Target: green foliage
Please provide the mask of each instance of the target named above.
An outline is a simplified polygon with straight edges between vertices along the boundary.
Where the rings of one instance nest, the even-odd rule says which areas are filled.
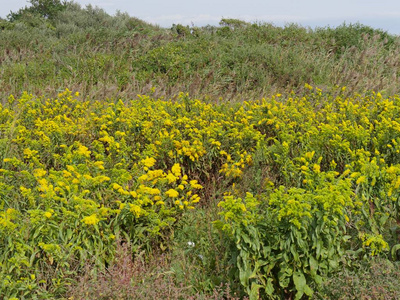
[[[380,41],[387,47],[391,45],[395,42],[395,38],[384,31],[379,29],[375,29],[371,27],[358,23],[354,24],[345,24],[345,23],[335,28],[322,28],[316,30],[316,33],[322,36],[328,43],[332,48],[333,46],[332,50],[338,57],[350,48],[355,47],[360,49],[363,48],[365,39],[373,37],[377,38]]]
[[[1,18],[0,19],[0,30],[9,30],[14,28],[14,24],[13,24],[10,22]]]
[[[190,35],[191,33],[189,26],[184,26],[180,24],[173,24],[172,29],[171,27],[172,32],[174,32],[180,37],[185,37]]]
[[[381,31],[357,24],[343,25],[336,28],[321,28],[313,30],[291,23],[282,28],[266,23],[248,23],[234,19],[223,19],[219,27],[207,26],[203,28],[175,25],[170,29],[162,29],[121,13],[111,16],[101,9],[90,5],[84,8],[77,3],[50,1],[37,1],[9,21],[2,22],[2,36],[0,44],[4,71],[2,81],[4,97],[10,94],[21,95],[22,90],[36,93],[51,86],[62,89],[74,87],[85,95],[95,98],[104,97],[123,97],[127,95],[147,93],[154,87],[156,96],[174,97],[181,91],[189,92],[193,97],[217,99],[222,96],[229,99],[242,99],[269,96],[275,92],[303,91],[305,82],[329,88],[345,85],[349,87],[348,92],[363,92],[367,89],[382,90],[390,94],[398,92],[398,66],[400,58],[398,38]],[[107,64],[98,66],[100,75],[92,79],[93,63],[89,60],[107,56]],[[22,72],[27,80],[20,77],[18,71],[14,77],[13,69],[20,63],[29,65],[33,61],[42,62],[34,68],[27,68]]]
[[[282,187],[270,193],[266,199],[257,200],[249,193],[245,199],[234,199],[231,195],[219,204],[223,209],[221,213],[224,221],[219,221],[215,224],[231,236],[237,252],[237,265],[241,282],[246,289],[252,300],[260,297],[279,298],[285,296],[294,295],[296,299],[300,299],[303,295],[312,296],[313,292],[311,286],[319,288],[326,276],[333,273],[337,269],[349,238],[346,234],[347,209],[352,207],[351,181],[342,179],[335,179],[335,173],[319,173],[320,179],[320,184],[308,189],[292,188],[288,190]]]
[[[69,2],[65,1],[55,0],[28,0],[31,6],[22,8],[16,12],[11,12],[7,17],[9,21],[13,22],[17,21],[22,20],[31,15],[36,15],[43,18],[52,20],[56,17],[58,13],[66,9],[69,3]]]
[[[239,28],[243,28],[249,25],[251,25],[250,24],[244,21],[237,19],[231,19],[223,18],[219,23],[220,26],[225,27],[229,27],[229,28],[234,30]]]
[[[21,292],[46,298],[64,295],[89,258],[95,272],[102,272],[115,256],[115,238],[130,241],[134,255],[142,250],[149,255],[157,250],[170,253],[176,261],[171,263],[176,282],[191,287],[192,292],[214,293],[216,286],[228,284],[240,296],[281,298],[286,297],[299,298],[325,292],[320,282],[340,271],[340,267],[352,268],[361,261],[390,255],[393,260],[398,260],[400,168],[400,139],[398,135],[400,103],[399,96],[385,98],[379,93],[370,92],[368,96],[344,97],[345,87],[324,94],[320,89],[305,84],[305,91],[301,96],[277,94],[267,99],[237,103],[212,104],[191,98],[182,92],[176,99],[164,100],[142,96],[130,101],[86,101],[67,90],[54,99],[38,98],[26,93],[20,98],[9,97],[0,108],[1,139],[0,144],[0,239],[3,255],[0,259],[2,286],[7,297],[21,296]],[[108,56],[98,56],[92,61],[99,68],[107,64]],[[210,221],[217,219],[218,209],[222,218],[215,223],[219,232],[210,227]],[[351,256],[353,261],[344,262],[342,256]],[[203,209],[192,213],[200,201]],[[92,81],[101,77],[93,71]]]

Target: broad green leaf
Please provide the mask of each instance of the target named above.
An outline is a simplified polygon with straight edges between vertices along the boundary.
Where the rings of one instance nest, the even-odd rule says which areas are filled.
[[[306,285],[306,281],[305,277],[303,273],[299,271],[295,271],[293,275],[293,281],[297,292],[296,293],[295,299],[299,299],[303,296],[305,289]]]
[[[258,300],[259,298],[259,289],[263,287],[264,286],[254,283],[252,283],[251,286],[250,294],[249,297],[250,295],[250,300]]]
[[[312,296],[314,292],[306,283],[304,290],[304,293],[308,296]]]
[[[272,296],[275,292],[275,290],[273,284],[273,280],[272,278],[268,278],[268,279],[267,283],[265,287],[265,291],[267,294],[268,295]]]
[[[321,285],[323,282],[323,278],[319,275],[315,274],[313,277],[313,279],[317,285]]]
[[[309,261],[311,273],[312,275],[316,274],[316,273],[318,269],[318,263],[316,259],[312,256],[310,256]]]
[[[316,252],[316,258],[319,259],[321,255],[322,242],[320,239],[317,243]]]
[[[290,250],[292,254],[295,261],[299,261],[299,255],[296,249],[295,245],[292,244],[290,248]]]

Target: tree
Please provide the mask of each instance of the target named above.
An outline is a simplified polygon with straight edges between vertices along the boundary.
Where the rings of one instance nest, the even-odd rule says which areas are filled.
[[[7,17],[10,22],[19,21],[24,15],[28,14],[32,14],[37,15],[46,19],[52,20],[59,12],[65,10],[69,3],[65,0],[61,1],[62,0],[29,0],[31,6],[22,8],[15,12],[11,12]]]

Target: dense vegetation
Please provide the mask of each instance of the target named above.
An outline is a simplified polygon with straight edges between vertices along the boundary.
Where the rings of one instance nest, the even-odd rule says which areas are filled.
[[[400,298],[399,278],[400,236],[400,157],[399,38],[360,24],[309,30],[293,24],[282,28],[267,24],[250,24],[239,20],[223,19],[218,27],[188,27],[175,24],[170,30],[156,27],[121,13],[111,16],[99,9],[56,0],[32,0],[31,5],[11,13],[0,25],[0,299],[231,299],[248,297],[252,299],[396,299]]]
[[[170,29],[157,28],[122,13],[112,16],[99,9],[90,6],[84,9],[73,3],[60,3],[54,0],[35,0],[32,6],[10,14],[10,21],[1,20],[0,58],[1,94],[3,98],[11,94],[19,97],[23,91],[40,95],[57,96],[56,90],[79,90],[82,96],[96,99],[132,97],[138,94],[148,93],[155,87],[155,97],[172,97],[182,91],[188,92],[191,96],[202,99],[206,97],[245,100],[264,97],[279,92],[301,91],[306,83],[324,88],[329,88],[336,85],[348,87],[348,93],[370,90],[384,91],[390,94],[397,93],[399,88],[399,39],[384,32],[358,24],[328,28],[306,29],[294,24],[281,28],[267,23],[249,24],[241,21],[228,19],[222,20],[220,27],[191,28],[176,24]]]

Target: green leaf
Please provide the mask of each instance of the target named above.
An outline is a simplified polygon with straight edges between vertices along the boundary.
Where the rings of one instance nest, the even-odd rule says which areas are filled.
[[[320,286],[320,284],[321,286],[323,282],[323,278],[319,275],[315,274],[313,277],[314,280],[316,284]]]
[[[248,235],[243,232],[241,232],[240,236],[243,240],[243,241],[249,245],[252,245],[252,240]],[[238,242],[240,243],[240,239]]]
[[[332,269],[336,269],[338,266],[338,261],[336,260],[330,259],[329,261],[329,265]]]
[[[397,244],[393,246],[391,252],[391,254],[393,259],[396,259],[398,249],[399,251],[400,249],[400,244]]]
[[[71,240],[72,236],[73,233],[71,229],[67,229],[67,237],[68,241]]]
[[[317,243],[316,252],[316,258],[319,259],[321,255],[321,252],[322,242],[320,239]]]
[[[271,296],[275,294],[275,290],[273,284],[273,280],[272,278],[268,278],[268,279],[267,283],[265,287],[265,291],[267,294],[267,295]]]
[[[248,262],[248,253],[244,251],[241,251],[239,256],[238,258],[237,265],[239,269],[239,277],[240,281],[243,286],[248,287],[249,285],[249,276],[250,278],[252,272],[250,264]]]
[[[312,276],[315,276],[318,269],[318,263],[316,259],[312,256],[309,259],[310,269]]]
[[[248,230],[252,237],[252,240],[250,244],[252,245],[253,249],[253,250],[258,251],[260,250],[260,243],[258,233],[256,228],[252,226],[250,226],[249,225]]]
[[[351,236],[349,235],[345,235],[342,237],[343,241],[347,241],[351,239]]]
[[[250,296],[250,300],[258,300],[259,298],[259,289],[263,287],[264,286],[254,283],[252,283],[251,286],[251,290],[249,296]]]
[[[314,292],[306,283],[304,290],[304,293],[308,296],[312,296]]]
[[[35,240],[37,236],[38,237],[42,232],[42,227],[43,229],[45,225],[41,225],[40,227],[36,229],[35,233],[33,235],[32,240]]]
[[[291,269],[288,268],[281,265],[280,272],[279,270],[278,275],[279,285],[283,288],[285,288],[289,286],[291,274]]]
[[[291,254],[292,252],[293,257],[296,262],[300,261],[298,251],[297,253],[296,248],[294,244],[292,244],[290,248]]]
[[[306,281],[305,277],[303,273],[299,271],[295,271],[293,275],[293,279],[296,290],[297,291],[295,299],[299,299],[303,296],[305,289],[306,285]]]

